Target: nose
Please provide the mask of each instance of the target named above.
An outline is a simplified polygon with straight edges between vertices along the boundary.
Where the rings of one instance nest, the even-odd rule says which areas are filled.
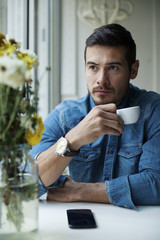
[[[109,85],[110,83],[108,76],[107,71],[108,70],[104,69],[100,71],[97,79],[97,84],[101,85],[101,86],[105,85]]]

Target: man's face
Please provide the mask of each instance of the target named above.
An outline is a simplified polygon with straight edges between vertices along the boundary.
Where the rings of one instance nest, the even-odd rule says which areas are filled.
[[[128,90],[130,77],[130,73],[128,64],[125,58],[125,48],[121,47],[117,47],[103,46],[95,45],[87,48],[86,55],[86,76],[87,80],[88,90],[94,101],[96,105],[102,104],[113,103],[119,105],[126,94]]]

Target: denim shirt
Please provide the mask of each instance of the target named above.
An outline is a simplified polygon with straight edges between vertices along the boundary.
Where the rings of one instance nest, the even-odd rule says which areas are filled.
[[[129,107],[139,105],[140,107],[140,116],[138,120],[135,124],[126,125],[121,136],[109,135],[105,135],[94,142],[93,143],[82,146],[78,155],[74,156],[69,165],[69,174],[76,182],[105,182],[106,192],[110,202],[115,205],[129,208],[136,209],[136,205],[149,205],[160,204],[160,95],[154,92],[149,92],[140,89],[130,84],[128,92],[122,103],[118,108]],[[48,116],[44,123],[45,125],[45,130],[40,143],[32,148],[31,152],[31,156],[34,157],[41,152],[47,149],[55,143],[60,137],[64,135],[79,123],[89,112],[95,105],[91,96],[88,93],[86,96],[77,100],[67,100],[58,105]],[[47,191],[47,189],[62,185],[66,176],[62,175],[57,181],[47,188],[45,188],[40,180],[39,190],[40,195]]]

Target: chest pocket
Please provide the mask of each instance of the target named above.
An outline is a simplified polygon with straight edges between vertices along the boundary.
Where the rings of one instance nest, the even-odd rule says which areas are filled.
[[[99,148],[94,149],[88,148],[84,148],[82,149],[81,149],[79,154],[73,157],[73,158],[69,164],[69,172],[71,176],[75,181],[92,182],[98,181],[100,177],[100,166],[99,159],[100,161],[101,152]]]
[[[73,160],[75,161],[86,162],[84,163],[89,162],[90,162],[95,160],[99,158],[101,154],[101,150],[98,148],[92,149],[94,148],[82,148],[79,153],[78,155],[74,156]]]
[[[138,173],[138,168],[140,157],[142,153],[142,147],[140,146],[128,146],[124,147],[121,147],[117,155],[116,166],[115,170],[116,176],[128,175],[131,174]]]

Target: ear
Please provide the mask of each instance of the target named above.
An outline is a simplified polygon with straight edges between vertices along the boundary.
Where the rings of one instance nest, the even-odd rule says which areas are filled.
[[[131,71],[130,79],[135,79],[138,73],[139,65],[139,60],[137,60],[132,64]]]

